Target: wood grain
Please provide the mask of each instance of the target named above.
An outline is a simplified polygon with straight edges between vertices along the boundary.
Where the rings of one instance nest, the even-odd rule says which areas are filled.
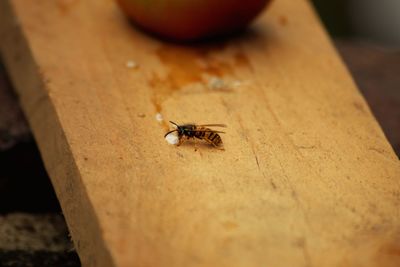
[[[397,158],[337,54],[307,1],[276,0],[247,34],[214,44],[179,46],[156,40],[134,29],[120,13],[112,0],[40,0],[36,1],[4,0],[0,4],[0,31],[2,56],[18,92],[61,204],[75,243],[84,266],[136,266],[140,267],[173,266],[241,267],[280,266],[398,266],[400,262],[400,166]],[[154,119],[158,112],[167,120],[202,123],[226,123],[229,127],[223,138],[226,150],[222,152],[203,145],[196,153],[190,143],[177,148],[166,143],[162,136],[169,126]],[[208,89],[209,78],[221,78],[228,85],[222,89]],[[129,59],[140,64],[135,70],[125,67]]]

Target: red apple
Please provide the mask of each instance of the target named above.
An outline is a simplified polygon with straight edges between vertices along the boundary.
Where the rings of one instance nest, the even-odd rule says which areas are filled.
[[[261,11],[271,0],[117,0],[125,14],[134,22],[141,27],[151,32],[171,39],[184,41],[193,40],[229,34],[240,30],[246,27]]]

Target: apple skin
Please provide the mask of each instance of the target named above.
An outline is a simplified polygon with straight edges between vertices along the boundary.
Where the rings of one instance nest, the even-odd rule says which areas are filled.
[[[178,41],[190,41],[226,35],[242,30],[266,7],[270,0],[117,0],[124,13],[136,24],[147,31],[166,38]]]

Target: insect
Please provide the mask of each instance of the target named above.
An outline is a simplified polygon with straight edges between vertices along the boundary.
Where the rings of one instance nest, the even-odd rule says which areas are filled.
[[[179,125],[174,122],[170,121],[170,123],[175,125],[177,128],[166,133],[164,138],[173,132],[178,132],[178,141],[177,146],[181,145],[185,141],[188,139],[194,139],[196,148],[196,139],[200,139],[203,140],[217,148],[223,150],[223,143],[221,138],[219,134],[226,132],[214,130],[206,127],[226,127],[226,124],[205,124],[201,125],[191,124],[187,124]]]

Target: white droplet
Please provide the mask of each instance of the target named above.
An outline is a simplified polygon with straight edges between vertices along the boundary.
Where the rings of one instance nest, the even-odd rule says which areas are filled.
[[[169,133],[171,134],[168,134],[165,138],[168,143],[172,145],[174,145],[178,144],[179,140],[178,136],[174,133]]]
[[[163,117],[162,114],[158,113],[157,113],[155,117],[158,122],[162,122],[163,121]]]
[[[131,69],[139,67],[138,66],[138,65],[135,61],[131,60],[128,60],[126,63],[126,67]]]
[[[231,84],[233,89],[234,87],[235,89],[240,87],[242,84],[243,83],[239,80],[234,80]]]
[[[217,90],[222,89],[224,89],[226,86],[225,82],[221,78],[214,76],[210,78],[209,77],[208,84],[209,89]]]

